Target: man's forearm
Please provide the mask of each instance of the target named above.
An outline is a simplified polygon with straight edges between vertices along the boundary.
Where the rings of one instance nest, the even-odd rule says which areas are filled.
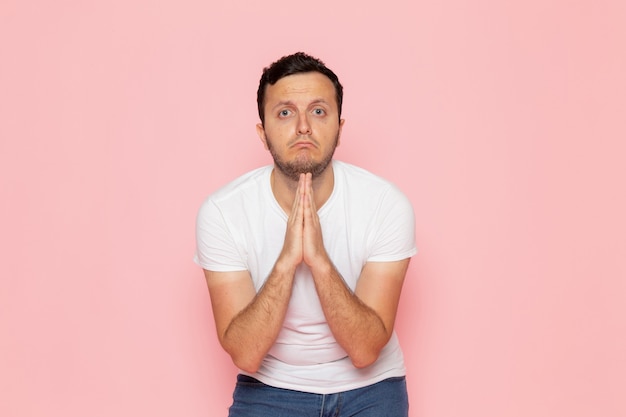
[[[330,328],[336,340],[348,354],[355,367],[361,368],[372,364],[378,357],[381,350],[387,343],[391,335],[392,329],[386,329],[382,320],[376,312],[361,301],[347,285],[333,264],[329,261],[311,269],[319,298],[326,318]]]
[[[261,289],[247,307],[235,316],[225,331],[222,340],[223,347],[231,356],[235,364],[242,370],[253,373],[257,371],[263,359],[277,338],[283,323],[291,295],[295,268],[283,268],[277,263]]]

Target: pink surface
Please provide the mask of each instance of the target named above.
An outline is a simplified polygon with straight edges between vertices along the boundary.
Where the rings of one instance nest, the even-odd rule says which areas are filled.
[[[211,191],[239,174],[270,161],[255,133],[255,93],[261,68],[282,55],[301,50],[320,56],[338,73],[345,87],[345,125],[338,157],[393,180],[408,194],[416,209],[419,252],[411,264],[397,328],[407,355],[411,416],[620,417],[626,415],[626,69],[626,7],[624,1],[432,2],[257,2],[149,1],[23,2],[4,0],[0,7],[0,416],[225,416],[236,372],[215,338],[208,295],[200,270],[193,264],[195,211]]]

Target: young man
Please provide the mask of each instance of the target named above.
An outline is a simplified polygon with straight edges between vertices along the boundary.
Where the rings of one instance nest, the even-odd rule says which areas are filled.
[[[203,268],[210,294],[219,341],[240,371],[229,416],[316,416],[407,417],[408,407],[403,356],[394,329],[397,306],[410,258],[415,254],[413,210],[407,198],[392,184],[362,169],[333,159],[334,150],[339,144],[344,121],[341,117],[343,90],[336,75],[319,60],[301,52],[281,58],[263,71],[257,95],[260,122],[257,132],[266,149],[271,153],[275,164],[251,171],[211,195],[201,207],[197,220],[197,263]]]

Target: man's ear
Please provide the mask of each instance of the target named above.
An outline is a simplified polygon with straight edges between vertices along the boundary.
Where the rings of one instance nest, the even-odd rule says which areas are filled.
[[[337,146],[339,146],[340,142],[342,129],[345,122],[345,119],[340,119],[339,124],[337,139]]]
[[[262,123],[258,123],[256,126],[256,128],[257,134],[264,145],[265,149],[268,150],[269,150],[267,143],[265,131]]]

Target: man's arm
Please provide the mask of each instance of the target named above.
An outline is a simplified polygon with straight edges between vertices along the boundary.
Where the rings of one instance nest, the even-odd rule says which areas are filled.
[[[303,252],[304,261],[311,270],[320,302],[330,328],[336,340],[348,354],[355,367],[360,368],[366,367],[376,361],[382,349],[392,336],[400,295],[410,258],[394,262],[367,262],[361,273],[354,294],[350,289],[332,263],[324,247],[321,228],[314,201],[310,173],[305,181]]]
[[[334,337],[347,353],[355,367],[362,368],[374,363],[389,340],[393,331],[397,309],[404,279],[409,263],[409,258],[395,262],[371,262],[366,264],[362,271],[354,293],[348,287],[341,276],[330,262],[322,264],[312,269],[318,295],[325,315]]]
[[[257,371],[263,359],[274,343],[282,327],[290,300],[296,268],[302,262],[303,254],[302,242],[303,229],[304,179],[303,177],[298,186],[291,213],[288,219],[283,248],[270,274],[257,294],[248,271],[220,272],[204,271],[209,290],[218,337],[223,348],[231,357],[236,366],[245,371],[252,373]]]
[[[281,329],[290,299],[294,273],[277,265],[272,272],[257,295],[248,271],[226,272],[220,272],[204,271],[211,298],[211,302],[219,340],[223,348],[231,357],[235,365],[242,370],[253,373],[257,371],[263,359],[274,343]]]

